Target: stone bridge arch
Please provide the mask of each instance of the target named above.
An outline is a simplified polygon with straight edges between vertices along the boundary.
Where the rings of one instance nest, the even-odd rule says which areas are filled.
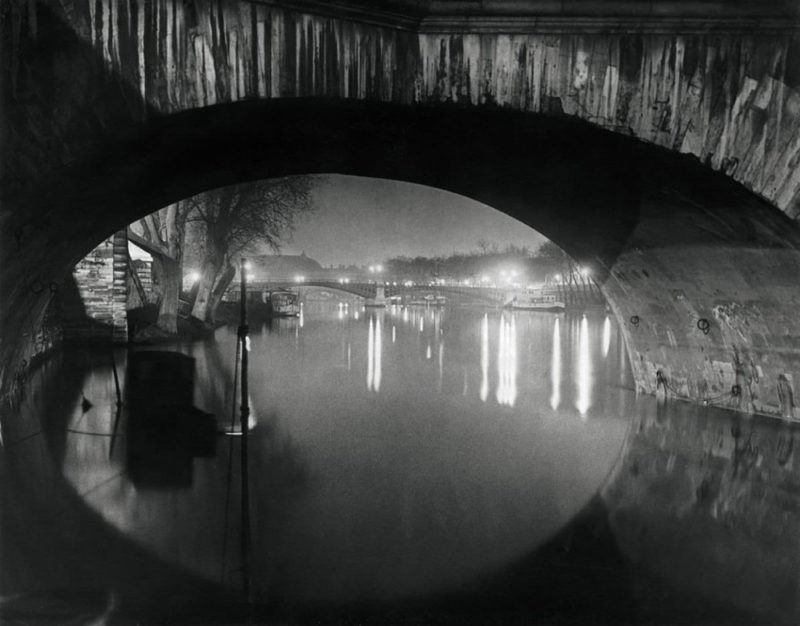
[[[378,3],[367,0],[345,0],[333,6],[319,0],[262,2],[251,0],[75,0],[69,3],[40,0],[28,4],[48,7],[82,43],[92,49],[104,66],[142,99],[141,114],[169,114],[213,105],[254,99],[317,97],[400,103],[487,105],[535,113],[562,114],[696,158],[748,187],[794,217],[800,212],[800,176],[793,164],[800,153],[800,139],[793,130],[800,120],[800,8],[790,0],[755,4],[744,0],[712,3],[694,0],[649,3],[521,0],[512,3],[493,0],[477,3],[406,0]]]
[[[781,121],[774,129],[765,121],[762,133],[786,131],[780,153],[785,175],[773,192],[758,191],[773,204],[697,160],[569,116],[466,103],[422,104],[416,74],[400,77],[398,56],[368,56],[382,40],[358,35],[384,26],[345,25],[275,8],[297,33],[301,23],[312,36],[289,46],[298,54],[272,59],[291,68],[304,81],[270,82],[270,96],[305,85],[325,87],[327,78],[299,60],[304,40],[315,52],[319,23],[361,40],[356,71],[317,53],[335,65],[345,97],[355,88],[362,101],[333,98],[258,98],[267,67],[258,61],[259,48],[242,55],[239,45],[247,36],[230,24],[250,25],[251,43],[260,41],[262,5],[171,2],[139,3],[136,20],[122,8],[134,4],[109,0],[101,3],[72,3],[67,14],[40,4],[38,13],[16,16],[21,25],[3,75],[7,110],[3,122],[10,149],[4,150],[3,330],[3,384],[7,386],[26,351],[26,337],[47,304],[47,288],[86,251],[113,230],[172,201],[213,187],[270,176],[312,173],[337,173],[398,179],[442,188],[486,203],[536,228],[593,270],[622,326],[638,387],[651,392],[664,379],[673,394],[698,399],[729,394],[734,408],[791,414],[778,389],[800,376],[797,274],[800,269],[800,231],[793,219],[793,170],[789,165],[798,133],[791,132],[793,89],[786,84],[766,98],[782,92]],[[186,92],[177,87],[191,81],[191,66],[178,67],[176,60],[191,42],[197,76],[218,78]],[[753,43],[757,55],[786,60],[792,37]],[[393,58],[390,73],[366,72],[365,64]],[[187,23],[186,6],[207,7]],[[399,29],[392,35],[397,41],[411,32]],[[260,72],[248,75],[248,62]],[[37,54],[20,58],[20,50]]]

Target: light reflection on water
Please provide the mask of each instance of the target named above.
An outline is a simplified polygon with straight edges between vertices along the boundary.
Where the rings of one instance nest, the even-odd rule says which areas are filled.
[[[376,392],[380,391],[380,387],[382,372],[382,336],[381,321],[380,317],[371,317],[369,321],[368,341],[367,350],[367,389]]]
[[[401,596],[459,584],[521,556],[556,531],[589,500],[617,458],[634,394],[618,385],[626,379],[624,355],[602,361],[603,316],[575,316],[443,308],[370,309],[350,319],[337,304],[306,303],[303,319],[281,319],[251,331],[250,393],[258,424],[250,436],[254,540],[253,581],[258,593],[302,600]],[[109,454],[107,443],[90,440],[67,448],[63,471],[82,493],[95,488],[87,502],[103,517],[149,549],[209,579],[219,580],[227,458],[195,459],[192,487],[168,492],[132,489],[124,474],[124,459]],[[196,358],[196,405],[226,421],[230,416],[236,329],[220,328],[213,341],[184,344],[181,349]],[[610,351],[624,352],[616,327],[611,326]],[[387,324],[392,324],[392,342],[383,342]],[[224,574],[224,582],[236,585],[237,575]],[[590,372],[605,373],[590,385]],[[117,484],[97,485],[117,475]]]
[[[591,405],[592,385],[591,359],[589,349],[590,343],[588,321],[584,314],[580,324],[579,337],[578,371],[576,379],[577,389],[577,394],[576,407],[584,419]]]
[[[551,407],[554,411],[558,409],[560,403],[561,371],[561,349],[560,326],[560,320],[556,318],[553,325],[552,353],[551,362],[551,380],[552,390],[550,402]]]
[[[517,356],[517,342],[515,320],[514,314],[508,317],[504,314],[500,320],[498,340],[498,352],[497,361],[498,381],[496,394],[497,402],[502,405],[514,406],[517,392],[516,383],[517,374],[516,370]]]
[[[480,399],[485,402],[487,400],[489,391],[489,360],[488,313],[483,316],[481,324],[481,371],[482,375],[480,393]]]

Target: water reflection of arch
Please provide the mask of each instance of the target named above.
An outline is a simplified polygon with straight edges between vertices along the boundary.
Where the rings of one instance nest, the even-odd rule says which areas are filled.
[[[638,565],[679,587],[716,602],[724,602],[752,614],[767,616],[772,621],[796,621],[800,613],[797,591],[800,580],[800,461],[798,450],[799,424],[746,417],[719,409],[684,404],[648,402],[640,418],[635,419],[620,463],[603,493],[613,532],[624,555]]]

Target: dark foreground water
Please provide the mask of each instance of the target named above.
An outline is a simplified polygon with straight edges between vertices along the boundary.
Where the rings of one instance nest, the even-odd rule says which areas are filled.
[[[191,429],[141,431],[130,394],[142,394],[142,383],[126,375],[126,352],[114,353],[124,404],[118,411],[110,354],[75,349],[45,364],[28,382],[25,399],[4,421],[2,590],[12,615],[25,619],[81,611],[112,616],[170,616],[166,621],[221,621],[240,618],[245,576],[262,620],[417,621],[464,619],[534,622],[554,619],[614,621],[749,621],[790,619],[796,614],[799,546],[795,505],[794,428],[681,404],[660,405],[632,394],[624,348],[614,323],[602,314],[581,316],[415,307],[371,310],[357,305],[307,303],[301,317],[251,326],[249,399],[254,411],[249,439],[249,549],[242,552],[240,437],[216,437],[200,443]],[[194,357],[194,406],[214,415],[219,429],[228,425],[238,399],[233,396],[236,329],[221,328],[212,340],[168,347]]]

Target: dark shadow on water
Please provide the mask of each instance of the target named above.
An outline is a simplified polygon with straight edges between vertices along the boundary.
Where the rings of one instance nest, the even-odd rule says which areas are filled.
[[[256,622],[320,624],[676,624],[743,624],[760,623],[755,616],[709,600],[700,594],[677,591],[673,585],[647,572],[646,568],[636,566],[621,552],[610,524],[608,511],[600,497],[595,497],[568,525],[545,544],[499,571],[451,592],[393,602],[298,607],[258,605],[253,610]]]
[[[0,449],[0,556],[0,622],[10,624],[47,624],[90,623],[91,619],[114,614],[109,623],[195,623],[199,614],[221,623],[236,596],[161,559],[135,543],[92,510],[62,473],[66,447],[78,436],[89,442],[93,435],[76,433],[69,420],[77,415],[69,409],[79,406],[84,392],[94,404],[90,411],[107,410],[85,386],[93,364],[106,363],[107,353],[83,350],[54,356],[31,376],[30,404],[9,418],[10,445]],[[104,438],[111,433],[96,433]],[[35,417],[40,424],[30,424]]]
[[[713,407],[671,401],[665,406],[635,417],[622,462],[613,480],[603,490],[604,501],[610,512],[611,525],[623,553],[633,562],[640,563],[684,593],[691,591],[703,596],[710,607],[721,604],[739,608],[744,614],[757,615],[760,623],[796,623],[798,615],[798,550],[800,543],[800,459],[795,452],[798,424],[767,417],[747,415]],[[678,610],[673,610],[675,620],[687,621]],[[655,602],[659,594],[650,594]],[[717,623],[728,623],[719,617]]]
[[[154,351],[130,352],[128,357],[127,400],[128,409],[126,471],[137,488],[151,487],[191,487],[193,479],[193,462],[196,457],[211,457],[216,454],[217,426],[214,416],[193,406],[195,359],[176,352]]]

